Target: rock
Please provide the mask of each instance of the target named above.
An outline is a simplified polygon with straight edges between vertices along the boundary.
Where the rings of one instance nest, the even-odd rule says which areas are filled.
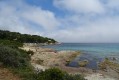
[[[88,74],[85,78],[85,79],[90,80],[116,80],[116,79],[106,75],[104,76],[103,74],[97,73],[93,73],[95,74]]]
[[[68,66],[71,61],[70,60],[66,60],[66,64],[64,65]]]
[[[118,60],[114,57],[111,59],[114,61]]]
[[[84,61],[79,61],[78,63],[80,67],[84,67],[90,62],[87,60],[82,60]]]
[[[45,71],[46,68],[47,70],[47,67],[43,66],[38,64],[32,63],[32,67],[33,66],[35,71],[39,72],[40,71]]]

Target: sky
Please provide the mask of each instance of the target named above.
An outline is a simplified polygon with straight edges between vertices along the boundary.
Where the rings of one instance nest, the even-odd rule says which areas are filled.
[[[15,32],[19,32],[25,34],[33,34],[48,37],[53,38],[58,41],[60,42],[64,42],[92,43],[119,43],[119,0],[0,0],[0,29],[3,30],[9,30]]]

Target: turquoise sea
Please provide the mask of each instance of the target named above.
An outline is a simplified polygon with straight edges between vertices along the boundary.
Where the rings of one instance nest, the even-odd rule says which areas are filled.
[[[51,45],[45,46],[43,47],[52,48],[59,51],[62,50],[70,50],[77,51],[81,51],[82,55],[81,53],[81,56],[78,56],[68,65],[74,67],[79,67],[78,65],[78,61],[81,60],[88,60],[89,62],[89,64],[85,67],[91,68],[98,69],[97,64],[99,62],[106,58],[112,59],[115,58],[117,63],[118,61],[119,63],[119,43],[61,43],[63,44]]]

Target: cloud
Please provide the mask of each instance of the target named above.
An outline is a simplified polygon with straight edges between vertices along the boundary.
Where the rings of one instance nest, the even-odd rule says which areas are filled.
[[[119,26],[118,28],[119,22],[119,15],[116,13],[119,12],[118,8],[119,6],[118,0],[112,1],[114,0],[104,0],[106,1],[100,0],[89,0],[91,1],[85,0],[54,0],[54,5],[62,10],[66,11],[68,10],[69,15],[67,15],[62,19],[60,19],[61,23],[64,25],[61,25],[66,27],[62,29],[49,35],[50,37],[54,36],[53,37],[62,42],[62,41],[65,42],[119,42],[119,36],[118,38],[119,32]],[[73,14],[70,14],[71,13]]]
[[[33,9],[33,7],[29,10],[25,10],[27,11],[23,12],[23,17],[28,20],[33,22],[43,27],[45,28],[43,29],[49,30],[53,30],[57,28],[57,25],[58,27],[60,23],[58,22],[54,14],[55,13],[53,13],[49,11],[43,10],[40,8],[38,8],[34,7]]]
[[[15,7],[11,6],[9,5],[11,4],[7,4],[3,2],[0,2],[0,29],[6,30],[17,31],[24,33],[25,32],[29,33],[28,27],[25,26],[28,24],[23,23],[20,19],[20,14],[17,12]]]
[[[24,33],[36,34],[53,38],[61,42],[119,42],[119,26],[118,28],[119,22],[119,16],[118,12],[119,12],[118,6],[119,8],[119,4],[118,0],[93,0],[54,0],[54,2],[53,2],[56,7],[53,9],[58,9],[60,13],[58,13],[58,14],[49,10],[44,10],[41,5],[37,6],[28,4],[25,0],[10,0],[12,1],[6,0],[2,0],[4,1],[0,1],[0,29],[2,29],[19,32]],[[59,14],[63,12],[67,13],[62,16]]]
[[[88,21],[90,22],[82,26],[78,26],[74,28],[74,27],[63,30],[57,31],[59,32],[54,32],[54,34],[50,34],[50,36],[54,36],[54,38],[59,39],[57,40],[62,41],[63,38],[63,42],[81,42],[83,43],[88,42],[90,43],[103,42],[101,43],[106,42],[119,42],[119,29],[118,24],[119,26],[118,20],[119,22],[119,17],[115,17],[111,18],[108,18],[102,19],[92,22]]]
[[[103,13],[104,11],[103,5],[101,4],[100,0],[54,0],[54,5],[60,8],[63,8],[68,10],[71,11],[78,13]]]
[[[118,8],[119,6],[119,0],[113,0],[115,1],[111,0],[107,0],[106,3],[106,5],[110,8]]]
[[[41,9],[40,7],[30,5],[23,0],[16,1],[12,0],[10,1],[12,2],[8,1],[0,1],[0,29],[3,29],[13,31],[17,31],[22,33],[39,34],[37,33],[41,34],[40,33],[44,34],[45,33],[41,33],[44,32],[42,30],[48,31],[52,30],[51,31],[58,27],[59,26],[59,22],[58,22],[56,17],[54,13],[50,11]],[[40,30],[37,30],[38,28]],[[42,31],[43,32],[39,32],[41,31]],[[35,29],[36,27],[37,29]]]

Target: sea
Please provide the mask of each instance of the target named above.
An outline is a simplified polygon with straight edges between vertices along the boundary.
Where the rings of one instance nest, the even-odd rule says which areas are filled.
[[[54,49],[58,51],[64,50],[79,51],[81,52],[81,55],[79,55],[73,60],[72,60],[68,66],[73,67],[81,67],[78,65],[79,61],[83,61],[85,60],[89,61],[89,62],[86,67],[88,68],[95,69],[99,69],[98,64],[99,63],[105,59],[106,58],[110,59],[111,60],[115,60],[115,62],[119,63],[119,43],[63,43],[55,45],[50,45],[44,46],[42,47],[50,48]]]

